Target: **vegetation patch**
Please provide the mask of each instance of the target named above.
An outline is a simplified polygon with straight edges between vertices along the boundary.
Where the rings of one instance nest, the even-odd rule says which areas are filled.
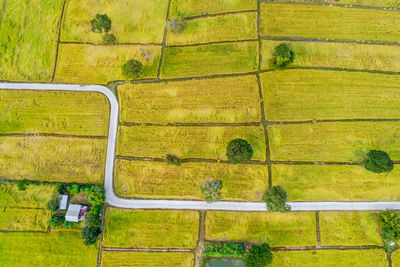
[[[370,150],[367,155],[367,159],[363,163],[365,168],[370,171],[373,172],[377,173],[390,172],[392,171],[394,167],[394,163],[386,152],[382,151],[374,150]]]
[[[0,80],[50,82],[51,80],[55,62],[59,26],[63,1],[56,1],[46,0],[40,1],[16,0],[14,1],[7,1],[6,12],[0,16],[1,21],[0,40]],[[0,6],[3,9],[4,4]]]
[[[382,239],[379,233],[379,226],[377,213],[372,212],[319,212],[320,224],[321,245],[328,246],[352,246],[373,245],[382,246]]]
[[[342,161],[361,162],[365,160],[369,150],[379,150],[386,151],[390,156],[394,160],[400,159],[400,153],[397,149],[398,138],[397,137],[400,131],[400,125],[396,122],[333,122],[331,123],[315,123],[303,124],[281,125],[274,125],[269,127],[271,155],[271,160],[336,161]]]
[[[102,251],[102,266],[107,267],[111,267],[115,266],[122,265],[129,263],[129,266],[136,267],[152,267],[156,266],[171,267],[192,267],[194,264],[194,257],[193,253],[186,253],[176,252],[170,253],[148,252],[132,252]]]
[[[1,121],[0,128],[0,133],[50,133],[65,134],[88,135],[107,135],[108,131],[109,105],[106,97],[99,93],[75,92],[47,92],[16,90],[0,90],[0,117]]]
[[[199,127],[153,126],[120,126],[119,131],[117,150],[117,154],[125,156],[152,157],[164,158],[165,154],[173,154],[182,159],[187,158],[208,158],[226,160],[226,146],[230,140],[237,138],[242,138],[247,140],[252,147],[254,152],[253,160],[265,160],[265,140],[263,128],[261,126],[227,127]]]
[[[56,192],[56,186],[48,185],[32,186],[28,186],[26,190],[22,191],[18,190],[17,186],[13,184],[8,184],[0,183],[0,207],[10,207],[33,208],[45,208],[47,203],[55,196]]]
[[[49,216],[50,215],[46,210],[42,209],[17,208],[0,206],[0,230],[17,231],[27,231],[31,230],[36,231],[46,231],[48,226]]]
[[[140,77],[145,78],[156,77],[157,73],[161,50],[161,46],[151,45],[145,46],[135,45],[117,46],[112,45],[102,46],[79,44],[65,44],[60,44],[58,64],[56,74],[56,82],[61,83],[80,83],[103,84],[113,81],[126,79],[122,72],[122,66],[130,59],[135,58],[141,61],[143,65],[143,71]]]
[[[261,34],[271,36],[283,36],[317,38],[345,39],[362,40],[391,41],[398,41],[400,37],[400,18],[396,12],[389,12],[381,10],[373,10],[353,8],[346,8],[330,6],[292,5],[282,4],[261,4]]]
[[[232,212],[208,211],[206,218],[206,240],[222,241],[249,242],[261,243],[266,242],[273,246],[311,246],[316,245],[315,230],[315,214],[303,212],[289,213],[244,212]]]
[[[105,228],[103,245],[109,247],[151,248],[194,248],[196,245],[198,233],[199,216],[198,212],[190,211],[172,211],[142,210],[127,210],[107,208],[105,216]]]
[[[272,164],[273,184],[279,184],[288,192],[291,201],[400,201],[400,186],[398,178],[400,174],[400,169],[395,167],[391,173],[384,173],[378,174],[367,171],[361,166],[329,165],[278,165]]]
[[[256,77],[252,75],[247,76],[207,79],[191,80],[175,82],[168,82],[141,84],[125,84],[118,87],[118,91],[121,108],[121,120],[125,122],[148,123],[158,123],[162,124],[173,123],[227,123],[254,122],[260,120],[260,114],[259,95]]]
[[[397,0],[290,0],[290,2],[297,3],[302,3],[323,4],[327,4],[347,5],[351,7],[376,7],[395,8],[399,8],[400,6],[400,2]],[[286,0],[273,0],[273,2],[289,2]]]
[[[120,160],[116,159],[114,187],[117,194],[123,197],[154,198],[191,199],[203,199],[199,189],[203,181],[208,178],[220,179],[224,183],[221,191],[223,200],[261,201],[262,195],[268,184],[268,174],[267,167],[262,165],[257,165],[239,164],[233,165],[229,164],[201,163],[184,163],[179,167],[158,162],[130,161]]]
[[[187,47],[166,47],[161,73],[162,78],[184,77],[212,75],[231,73],[236,73],[249,72],[257,70],[258,64],[258,41],[248,41],[250,42],[231,43],[193,46]]]
[[[161,43],[163,36],[168,0],[162,0],[147,1],[137,0],[129,1],[93,0],[73,0],[67,2],[61,33],[61,41],[71,41],[97,43],[102,43],[101,36],[91,31],[91,25],[90,21],[98,14],[102,14],[106,13],[108,17],[112,19],[112,28],[110,32],[114,35],[119,42],[124,43]]]

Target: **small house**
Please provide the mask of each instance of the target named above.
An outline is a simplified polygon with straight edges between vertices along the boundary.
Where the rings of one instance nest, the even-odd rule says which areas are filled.
[[[68,207],[68,208],[67,212],[65,216],[65,220],[71,222],[80,222],[80,221],[84,220],[86,212],[88,209],[88,207],[86,206],[81,205],[77,204],[70,204]]]
[[[68,195],[61,195],[60,194],[59,199],[58,205],[60,210],[66,210],[67,208],[68,199]]]

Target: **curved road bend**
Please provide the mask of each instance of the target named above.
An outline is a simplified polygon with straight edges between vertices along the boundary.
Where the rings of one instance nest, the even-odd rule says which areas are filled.
[[[113,178],[115,154],[118,125],[119,105],[115,96],[107,87],[96,85],[55,84],[41,83],[0,83],[0,90],[4,89],[9,90],[28,90],[53,91],[98,92],[104,94],[109,100],[111,109],[110,114],[109,130],[106,157],[105,176],[106,202],[110,205],[116,207],[134,209],[165,209],[206,210],[252,211],[266,211],[266,207],[264,203],[258,202],[245,202],[223,201],[212,203],[208,203],[204,201],[178,200],[139,200],[123,198],[117,196],[114,191],[113,184]],[[292,202],[288,203],[291,207],[292,211],[308,211],[331,210],[383,210],[387,209],[400,210],[400,200],[393,202]]]

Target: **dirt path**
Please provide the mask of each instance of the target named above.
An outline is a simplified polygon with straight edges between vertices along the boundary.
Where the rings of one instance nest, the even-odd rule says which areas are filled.
[[[200,211],[199,226],[198,242],[197,247],[195,253],[195,262],[194,267],[200,267],[201,265],[201,261],[204,249],[205,243],[205,220],[206,212],[204,211]]]

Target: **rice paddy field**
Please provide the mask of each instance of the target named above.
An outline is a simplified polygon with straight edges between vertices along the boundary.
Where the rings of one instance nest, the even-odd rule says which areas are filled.
[[[46,231],[48,226],[48,222],[50,218],[50,213],[45,210],[41,209],[36,209],[1,207],[0,205],[0,230],[13,231]]]

